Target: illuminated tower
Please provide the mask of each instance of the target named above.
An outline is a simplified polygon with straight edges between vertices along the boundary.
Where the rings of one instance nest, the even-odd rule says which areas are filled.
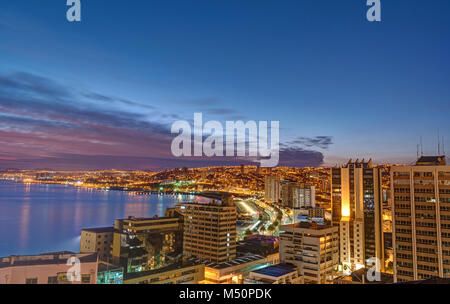
[[[376,261],[372,258],[377,258],[380,263],[380,270],[384,271],[384,246],[382,226],[382,197],[381,170],[372,166],[372,161],[365,162],[356,160],[355,162],[350,161],[339,168],[332,168],[332,181],[331,185],[332,209],[332,217],[333,225],[340,227],[340,258],[344,272],[350,272],[365,267],[371,267]]]

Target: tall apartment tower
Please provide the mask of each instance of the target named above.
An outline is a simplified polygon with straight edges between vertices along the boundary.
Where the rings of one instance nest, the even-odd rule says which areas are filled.
[[[332,210],[332,217],[333,225],[340,227],[340,260],[346,273],[365,267],[372,267],[376,261],[372,258],[377,258],[380,263],[380,270],[384,272],[384,245],[382,225],[382,193],[381,170],[372,166],[372,161],[365,162],[357,160],[354,162],[350,161],[339,168],[331,168],[332,181],[331,186]]]
[[[293,208],[294,204],[294,190],[297,186],[298,188],[298,183],[290,181],[284,181],[281,185],[281,205],[284,207]]]
[[[237,213],[236,208],[230,200],[227,200],[223,203],[212,201],[208,204],[192,203],[181,204],[180,209],[184,216],[183,254],[188,257],[195,257],[207,261],[218,263],[230,262],[236,258],[236,229]]]
[[[282,202],[282,206],[293,209],[294,221],[296,221],[300,215],[308,215],[308,210],[315,207],[315,187],[313,186],[306,185],[302,183],[292,182],[286,182],[281,186]]]
[[[280,197],[280,193],[281,187],[279,178],[275,176],[266,176],[265,179],[265,200],[274,203],[278,202]]]
[[[427,279],[433,277],[450,277],[450,166],[446,166],[445,156],[420,157],[415,166],[397,166],[391,168],[391,197],[392,203],[394,262],[394,281],[398,282]]]

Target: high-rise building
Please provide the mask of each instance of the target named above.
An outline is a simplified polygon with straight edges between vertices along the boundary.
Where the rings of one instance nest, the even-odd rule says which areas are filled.
[[[281,205],[284,207],[293,208],[294,202],[294,189],[299,185],[295,182],[289,181],[284,181],[281,185]]]
[[[332,217],[333,225],[340,226],[340,259],[345,273],[349,274],[354,271],[364,267],[372,267],[378,260],[381,265],[381,271],[384,271],[384,246],[382,224],[382,191],[381,170],[372,166],[371,159],[367,162],[357,160],[353,163],[350,159],[348,163],[338,168],[331,168],[332,181],[331,186],[332,210]]]
[[[266,176],[265,179],[265,200],[273,203],[277,203],[279,201],[280,197],[280,180],[278,177],[274,176]]]
[[[307,216],[308,214],[308,209],[315,207],[315,187],[306,185],[302,183],[287,181],[282,184],[281,190],[282,202],[282,206],[293,210],[294,220],[296,221],[300,215]]]
[[[320,218],[325,219],[325,209],[321,207],[314,207],[309,209],[308,210],[308,218],[311,219],[316,218]]]
[[[322,284],[331,282],[337,275],[339,260],[339,231],[338,227],[314,222],[301,222],[293,224],[281,226],[279,243],[280,253],[280,263],[288,263],[296,266],[300,276],[305,284]]]
[[[394,166],[391,170],[391,191],[393,227],[394,269],[394,280],[398,282],[427,279],[433,277],[450,277],[450,166],[446,166],[445,156],[425,157],[420,157],[415,166]]]
[[[226,203],[219,202],[212,200],[209,204],[193,203],[186,203],[181,205],[180,209],[184,216],[183,254],[188,257],[194,257],[199,259],[216,263],[222,263],[231,261],[236,258],[236,230],[237,212],[232,200],[225,200]]]
[[[293,204],[292,209],[293,207],[293,212],[294,220],[297,220],[300,215],[309,215],[309,210],[315,207],[315,186],[308,186],[303,184],[299,184],[299,185],[293,188]]]

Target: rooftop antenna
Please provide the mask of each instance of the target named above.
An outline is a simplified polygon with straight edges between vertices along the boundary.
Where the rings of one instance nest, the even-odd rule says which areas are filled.
[[[438,156],[442,155],[440,153],[440,141],[439,128],[438,131]]]
[[[445,157],[445,145],[444,136],[442,136],[442,146],[443,154]]]
[[[421,152],[421,156],[423,156],[423,147],[422,136],[420,136],[420,142]]]
[[[416,149],[417,147],[417,153],[416,151],[417,159],[419,159],[419,146],[421,145],[417,144]]]

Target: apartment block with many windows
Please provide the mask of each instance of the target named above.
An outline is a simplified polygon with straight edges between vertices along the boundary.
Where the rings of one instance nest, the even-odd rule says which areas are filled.
[[[209,204],[191,203],[181,204],[180,209],[184,217],[183,252],[184,256],[191,257],[195,257],[207,261],[218,263],[228,262],[236,259],[236,227],[237,215],[236,208],[230,199],[225,203],[218,202],[213,200]]]
[[[420,157],[415,166],[396,166],[391,169],[391,190],[393,226],[394,268],[394,281],[399,282],[428,279],[434,277],[450,277],[450,166],[446,166],[445,156],[428,157]]]
[[[294,224],[281,226],[280,231],[280,262],[295,265],[298,269],[302,281],[306,284],[322,284],[331,282],[337,274],[337,270],[339,261],[339,236],[338,227],[334,227],[330,225],[320,224],[313,222],[300,222]]]

